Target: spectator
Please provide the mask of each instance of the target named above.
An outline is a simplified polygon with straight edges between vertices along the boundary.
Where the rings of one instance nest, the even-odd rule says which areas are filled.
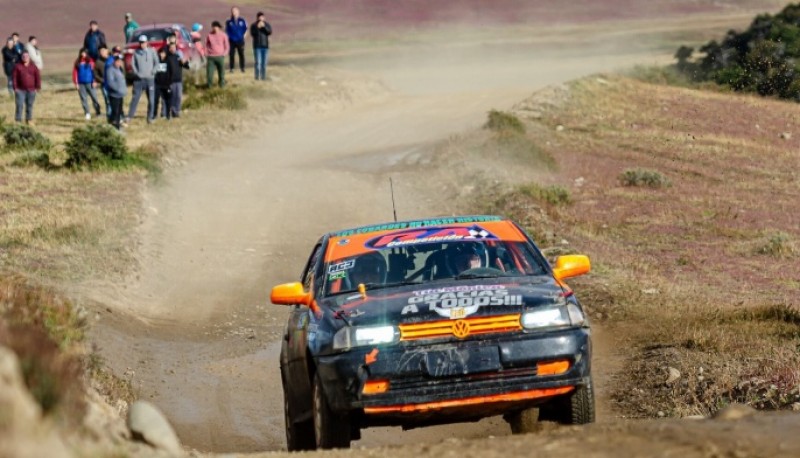
[[[13,39],[9,37],[5,46],[2,51],[4,73],[7,78],[7,87],[9,95],[13,97],[14,95],[13,80],[12,76],[14,68],[19,59],[15,48]]]
[[[128,120],[133,119],[143,90],[147,90],[148,105],[147,122],[150,123],[155,119],[155,84],[154,80],[158,63],[158,56],[154,50],[149,47],[147,36],[141,35],[138,40],[140,44],[140,48],[135,51],[133,56],[132,63],[134,79],[133,88],[133,93],[129,108]]]
[[[180,117],[182,101],[183,83],[183,69],[186,64],[180,60],[177,43],[169,43],[168,49],[168,53],[166,62],[168,67],[168,72],[170,80],[169,90],[171,95],[171,101],[170,110],[172,117]]]
[[[231,16],[226,22],[226,26],[225,31],[228,37],[229,43],[229,56],[230,64],[229,66],[230,72],[234,72],[235,55],[238,51],[240,69],[243,74],[245,70],[244,46],[248,31],[248,26],[246,22],[240,15],[239,9],[236,7],[231,8]]]
[[[125,43],[130,42],[133,36],[135,31],[140,27],[138,23],[133,19],[132,14],[128,12],[129,13],[125,13],[125,22],[124,29]]]
[[[17,62],[19,62],[22,54],[25,50],[24,47],[25,46],[21,43],[19,34],[17,32],[13,32],[11,36],[12,39],[14,43],[14,49],[17,54]]]
[[[104,90],[109,91],[107,75],[109,71],[114,65],[117,60],[122,60],[123,64],[122,68],[123,78],[125,75],[125,70],[124,59],[121,46],[114,46],[111,51],[105,66],[106,79],[104,83]],[[124,121],[124,98],[120,102],[120,122],[123,127],[127,127],[127,125]],[[109,103],[112,102],[109,95]],[[126,82],[127,84],[127,77]]]
[[[212,30],[206,38],[206,49],[208,65],[207,66],[207,81],[209,89],[212,86],[214,70],[216,68],[218,75],[218,81],[219,87],[225,87],[224,66],[224,57],[228,54],[230,47],[228,37],[221,31],[221,24],[217,21],[212,22]]]
[[[194,84],[196,85],[200,84],[198,79],[201,78],[200,71],[206,64],[206,52],[201,33],[203,28],[202,24],[196,23],[192,25],[192,30],[190,34],[193,44],[200,59],[193,59],[190,63],[190,67]]]
[[[86,49],[88,56],[95,60],[96,60],[99,55],[99,50],[101,46],[107,46],[105,35],[99,28],[97,21],[93,20],[90,23],[90,27],[85,36],[83,48]]]
[[[110,119],[110,112],[111,108],[108,96],[108,92],[105,83],[105,79],[106,67],[108,60],[110,57],[109,51],[107,47],[104,46],[99,49],[99,56],[95,63],[94,70],[94,77],[96,85],[100,88],[100,92],[102,93],[106,110],[106,118]]]
[[[111,113],[108,122],[118,130],[120,130],[122,123],[122,108],[123,100],[127,93],[127,88],[124,71],[124,59],[120,58],[110,58],[111,64],[106,70],[105,75],[105,81],[111,107]]]
[[[31,60],[37,67],[40,71],[43,69],[43,61],[41,52],[38,46],[38,39],[34,36],[30,36],[29,41],[26,46],[26,51],[29,53]]]
[[[266,70],[269,54],[269,37],[272,32],[271,25],[265,20],[265,16],[263,12],[257,13],[257,20],[250,26],[250,32],[253,42],[253,48],[255,64],[255,80],[266,80]]]
[[[170,82],[171,76],[169,73],[169,68],[167,61],[168,53],[166,47],[162,47],[158,52],[159,60],[155,77],[156,97],[155,111],[158,112],[158,105],[161,104],[161,117],[166,117],[168,121],[171,117]]]
[[[25,112],[25,122],[30,125],[34,125],[33,120],[33,106],[35,101],[36,93],[41,90],[41,78],[39,70],[35,65],[31,63],[30,57],[27,52],[22,52],[21,61],[15,65],[12,75],[16,106],[15,120],[22,123],[23,107]]]
[[[94,60],[89,57],[86,49],[81,49],[79,55],[74,64],[73,73],[73,82],[78,90],[86,121],[91,119],[87,97],[90,97],[97,116],[101,115],[100,105],[98,101],[95,89],[94,69],[95,65]]]

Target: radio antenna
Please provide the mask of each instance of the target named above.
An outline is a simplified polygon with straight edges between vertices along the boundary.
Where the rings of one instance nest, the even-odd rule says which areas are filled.
[[[390,188],[392,203],[393,210],[394,222],[397,222],[397,215],[395,202],[393,188],[393,182],[391,177],[389,178],[390,184]]]

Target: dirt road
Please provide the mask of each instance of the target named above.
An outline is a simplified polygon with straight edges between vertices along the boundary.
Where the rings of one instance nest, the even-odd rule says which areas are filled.
[[[319,115],[311,106],[255,131],[243,132],[242,138],[221,151],[205,151],[203,157],[168,176],[148,193],[146,207],[147,219],[142,229],[141,269],[128,285],[108,289],[100,294],[114,313],[106,314],[93,335],[114,372],[132,379],[142,398],[151,400],[164,410],[186,445],[205,451],[234,452],[274,450],[285,448],[277,352],[279,335],[286,311],[266,303],[269,286],[297,278],[311,246],[323,231],[392,219],[386,177],[382,172],[409,152],[464,130],[479,126],[490,108],[506,109],[538,88],[596,72],[656,59],[646,51],[599,54],[590,49],[546,55],[523,40],[512,46],[474,45],[440,49],[431,46],[338,63],[343,68],[383,80],[393,90]],[[492,418],[477,424],[432,428],[399,434],[382,430],[368,430],[358,445],[383,445],[507,434],[507,425]],[[418,189],[436,189],[429,181],[437,175],[409,168],[396,173],[399,217],[414,218],[448,211],[436,196],[423,196]],[[372,152],[373,163],[354,163],[352,156]]]

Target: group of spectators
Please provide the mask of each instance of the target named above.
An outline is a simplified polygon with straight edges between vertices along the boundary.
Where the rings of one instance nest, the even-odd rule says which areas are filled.
[[[37,92],[41,89],[41,70],[43,66],[42,54],[38,47],[38,39],[34,36],[30,36],[27,44],[23,44],[18,33],[14,32],[7,40],[2,52],[3,68],[7,81],[7,89],[10,96],[15,97],[15,119],[18,123],[23,121],[23,114],[26,123],[33,124],[33,106]]]
[[[126,76],[125,54],[120,46],[109,47],[106,37],[96,20],[91,21],[83,43],[73,66],[72,81],[78,92],[86,121],[103,115],[118,130],[126,126],[135,115],[143,92],[148,99],[147,122],[152,123],[158,115],[168,120],[180,116],[183,90],[183,70],[189,67],[189,57],[177,46],[182,29],[175,25],[159,50],[152,49],[146,29],[139,34],[140,27],[131,14],[126,12],[123,31],[126,43],[138,42],[138,48],[132,50]],[[269,38],[273,30],[260,11],[255,21],[248,25],[237,7],[233,7],[224,28],[219,21],[213,21],[211,29],[203,41],[201,24],[194,23],[191,33],[193,57],[206,67],[207,86],[212,88],[215,73],[219,87],[225,87],[225,56],[229,58],[229,71],[233,73],[237,57],[240,71],[245,73],[245,43],[248,37],[252,38],[255,74],[255,80],[266,80],[269,54]],[[33,125],[33,106],[37,92],[41,90],[42,56],[35,37],[31,36],[27,44],[19,42],[19,34],[14,33],[8,39],[3,51],[3,68],[8,81],[8,92],[16,101],[16,121],[29,123]],[[128,92],[127,78],[133,79],[132,96],[126,114],[122,103]],[[100,94],[106,107],[101,106]]]

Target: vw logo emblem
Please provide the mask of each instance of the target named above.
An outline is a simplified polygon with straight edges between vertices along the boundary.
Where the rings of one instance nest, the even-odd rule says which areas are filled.
[[[452,326],[452,331],[454,335],[458,338],[462,339],[467,337],[470,333],[470,327],[469,323],[463,320],[457,320]]]

